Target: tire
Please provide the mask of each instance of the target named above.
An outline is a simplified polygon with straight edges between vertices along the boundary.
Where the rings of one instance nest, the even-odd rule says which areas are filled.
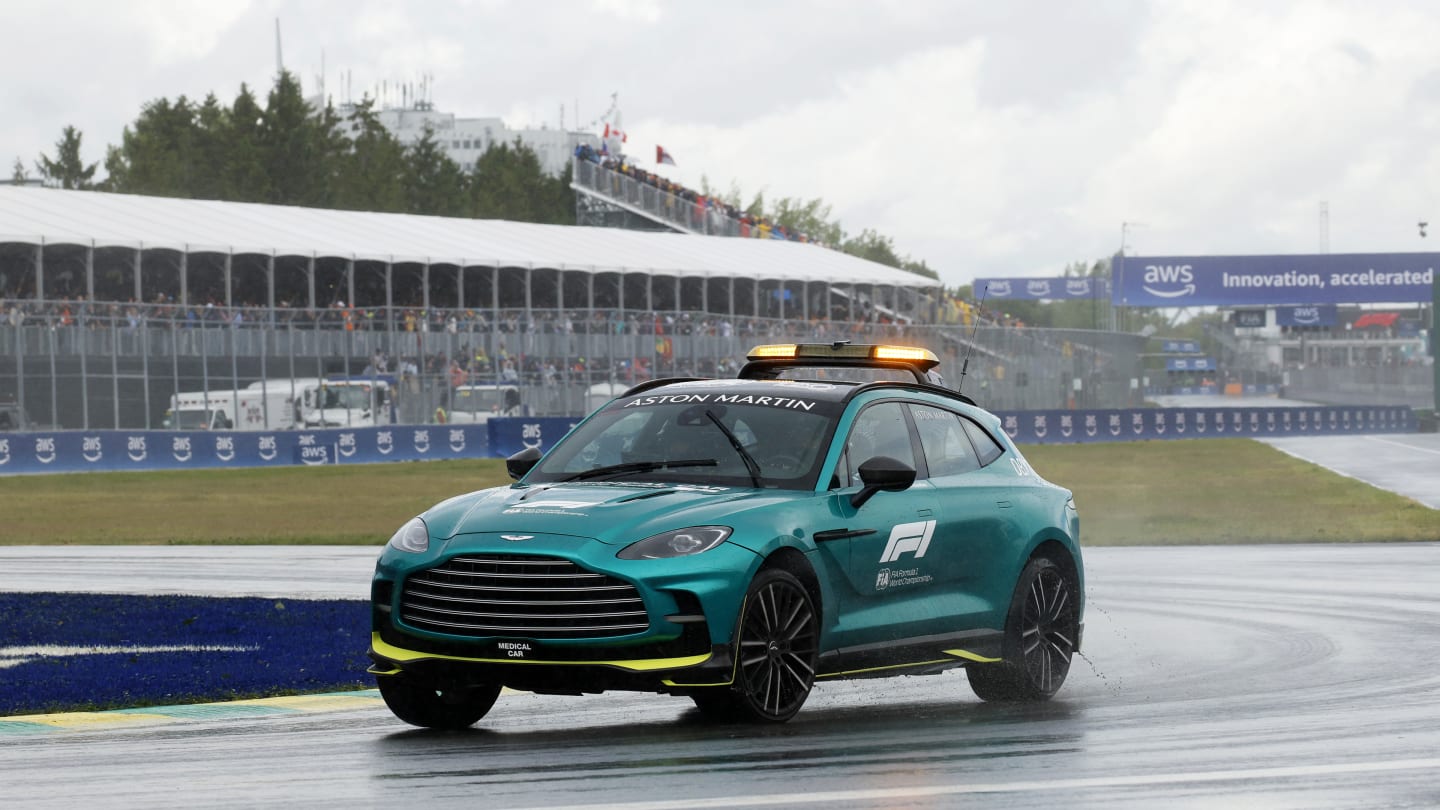
[[[502,687],[495,685],[449,686],[443,687],[406,675],[380,676],[377,681],[382,698],[395,716],[406,723],[424,728],[454,730],[468,728],[486,715],[498,698]]]
[[[759,573],[748,589],[737,634],[735,683],[731,687],[710,689],[690,695],[701,713],[709,719],[762,723],[782,723],[792,718],[804,704],[813,686],[819,639],[818,616],[809,593],[794,575],[779,569],[767,569]]]
[[[1049,700],[1062,685],[1068,673],[1079,631],[1079,596],[1074,582],[1058,564],[1043,556],[1029,561],[1023,570],[1010,603],[1004,632],[1002,663],[972,664],[965,669],[972,689],[981,700],[1034,702]]]

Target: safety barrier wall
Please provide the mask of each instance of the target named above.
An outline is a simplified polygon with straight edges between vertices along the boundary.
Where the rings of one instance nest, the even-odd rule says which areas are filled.
[[[340,464],[492,457],[506,457],[529,446],[545,452],[580,420],[571,417],[494,418],[483,425],[440,425],[298,431],[254,432],[232,431],[213,432],[127,431],[0,433],[0,475],[12,474]],[[997,412],[1008,435],[1019,444],[1108,442],[1142,440],[1415,432],[1416,414],[1407,406],[1380,407],[1314,407],[1198,408],[1011,411]]]
[[[1416,432],[1415,413],[1409,406],[1327,407],[1242,407],[1076,410],[996,411],[1007,434],[1019,444],[1087,443],[1144,440],[1249,437],[1314,436],[1347,434]]]
[[[23,473],[61,473],[95,471],[187,469],[364,463],[486,457],[490,445],[488,425],[441,425],[295,431],[79,431],[0,434],[0,475]]]

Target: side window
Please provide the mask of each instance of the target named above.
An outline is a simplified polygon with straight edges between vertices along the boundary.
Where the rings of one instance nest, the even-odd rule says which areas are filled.
[[[910,407],[931,478],[965,473],[981,468],[961,423],[962,419],[957,414],[938,408],[911,403]]]
[[[883,402],[869,407],[860,413],[855,422],[846,443],[845,456],[836,474],[842,476],[841,486],[857,486],[861,484],[858,468],[867,460],[876,456],[890,456],[914,468],[916,464],[907,425],[905,421],[901,404],[897,402]]]
[[[961,421],[965,430],[973,442],[980,466],[986,466],[1001,456],[1004,452],[1003,448],[980,426],[968,418],[962,418]]]

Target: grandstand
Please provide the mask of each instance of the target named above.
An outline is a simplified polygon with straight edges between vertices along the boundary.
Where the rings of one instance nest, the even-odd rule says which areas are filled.
[[[178,391],[233,389],[267,377],[398,375],[402,421],[427,422],[449,403],[455,380],[517,384],[530,413],[578,416],[588,406],[590,386],[659,376],[731,374],[750,345],[778,340],[908,341],[929,347],[942,358],[941,372],[955,382],[966,354],[973,356],[965,389],[995,408],[1128,405],[1143,338],[1112,333],[1005,328],[982,325],[974,332],[954,322],[937,281],[819,247],[792,241],[387,214],[0,186],[0,395],[16,397],[37,420],[70,428],[158,428],[171,395]]]
[[[348,211],[0,186],[0,298],[75,299],[247,306],[325,308],[340,302],[360,307],[489,307],[495,309],[611,309],[623,312],[679,311],[803,320],[842,314],[851,321],[873,303],[907,321],[933,321],[939,282],[837,252],[781,241],[738,240],[597,228]]]

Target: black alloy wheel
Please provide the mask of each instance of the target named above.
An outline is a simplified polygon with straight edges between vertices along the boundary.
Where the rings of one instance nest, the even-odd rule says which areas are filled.
[[[703,714],[718,719],[735,719],[752,722],[782,723],[793,717],[804,704],[813,686],[818,648],[819,626],[817,613],[809,593],[795,576],[784,570],[768,569],[759,573],[748,590],[739,627],[735,684],[731,688],[706,690],[691,696]]]
[[[987,701],[1046,701],[1057,692],[1067,676],[1078,638],[1078,594],[1072,581],[1059,566],[1047,558],[1037,557],[1029,562],[1023,571],[1012,599],[1006,623],[1002,662],[967,666],[967,676],[976,695]]]

